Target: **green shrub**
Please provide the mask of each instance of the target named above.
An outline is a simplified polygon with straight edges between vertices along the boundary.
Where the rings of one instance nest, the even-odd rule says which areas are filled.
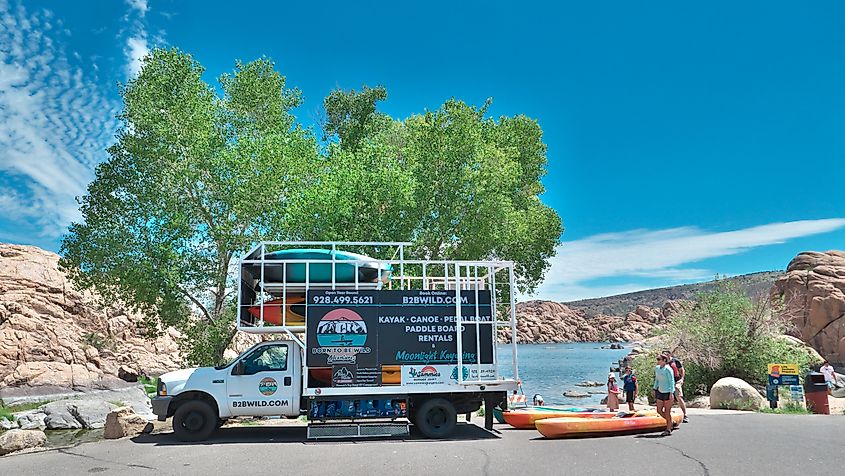
[[[631,365],[633,369],[634,374],[637,378],[639,386],[639,395],[648,398],[653,404],[652,386],[653,388],[656,363],[656,357],[659,351],[658,349],[649,349],[644,353],[639,355],[634,358]]]
[[[222,355],[235,333],[234,325],[236,304],[230,303],[224,307],[220,317],[212,321],[195,319],[182,322],[178,328],[184,337],[179,343],[182,353],[183,363],[187,366],[212,366],[226,363]]]
[[[802,405],[796,402],[788,402],[774,409],[770,408],[763,408],[759,410],[761,413],[782,414],[812,414],[812,411],[806,408]]]
[[[780,317],[776,304],[764,296],[754,301],[737,289],[728,285],[724,285],[716,290],[698,295],[696,306],[683,310],[673,317],[659,341],[658,347],[636,358],[633,365],[638,373],[641,395],[650,395],[657,352],[665,348],[672,348],[676,357],[683,362],[686,372],[683,388],[685,395],[706,394],[716,381],[724,377],[736,377],[760,386],[767,384],[767,364],[781,362],[798,364],[802,376],[816,363],[811,353],[806,348],[777,337],[784,333],[786,328],[785,318]]]
[[[727,401],[720,402],[718,406],[719,409],[725,409],[747,411],[755,411],[759,410],[759,408],[752,399],[735,399]]]
[[[26,411],[38,408],[50,402],[50,400],[32,402],[28,402],[9,405],[8,406],[0,399],[0,418],[4,418],[10,421],[14,421],[14,413]]]
[[[83,343],[87,344],[95,348],[99,351],[102,351],[107,345],[108,341],[104,338],[98,334],[94,332],[89,332],[83,336]]]
[[[158,377],[152,378],[146,377],[142,375],[138,377],[138,380],[142,385],[148,397],[152,398],[156,396],[158,381]]]

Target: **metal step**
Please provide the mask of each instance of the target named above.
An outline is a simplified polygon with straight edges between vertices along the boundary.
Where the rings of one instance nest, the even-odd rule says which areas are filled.
[[[378,423],[355,423],[333,424],[321,424],[313,423],[308,425],[307,434],[307,439],[332,439],[351,438],[376,437],[409,436],[409,422],[380,422]]]

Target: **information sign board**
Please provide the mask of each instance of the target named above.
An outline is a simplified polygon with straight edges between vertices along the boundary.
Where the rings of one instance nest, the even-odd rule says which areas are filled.
[[[414,366],[413,378],[417,381],[434,379],[433,374],[442,371],[437,366],[457,363],[457,338],[461,335],[463,364],[493,364],[493,321],[490,290],[466,290],[460,292],[461,329],[457,330],[456,303],[457,297],[454,291],[432,290],[318,290],[309,292],[306,302],[307,352],[306,362],[309,367],[338,367],[340,380],[335,380],[342,385],[360,381],[373,381],[372,377],[362,378],[362,368],[372,369],[384,365]]]
[[[799,375],[799,368],[797,364],[773,363],[768,365],[768,374],[772,376],[777,377],[781,375]]]

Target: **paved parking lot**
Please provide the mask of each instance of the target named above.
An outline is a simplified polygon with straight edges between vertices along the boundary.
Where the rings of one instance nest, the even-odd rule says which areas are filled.
[[[75,447],[0,458],[0,475],[91,474],[277,474],[361,475],[380,474],[424,475],[461,474],[528,475],[639,474],[652,476],[661,474],[752,475],[834,474],[840,471],[845,447],[845,416],[820,416],[716,413],[691,415],[691,422],[670,436],[661,438],[654,434],[568,440],[545,440],[534,430],[515,430],[501,424],[491,433],[473,424],[460,424],[453,439],[432,441],[413,434],[408,438],[375,441],[305,442],[305,427],[239,427],[220,430],[210,441],[197,444],[180,443],[169,434],[141,436],[137,438],[83,444]]]

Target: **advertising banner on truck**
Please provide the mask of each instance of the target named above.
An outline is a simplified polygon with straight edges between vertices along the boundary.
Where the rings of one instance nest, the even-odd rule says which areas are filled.
[[[457,363],[456,298],[455,291],[429,290],[383,290],[379,291],[319,290],[308,292],[306,309],[307,343],[308,349],[306,362],[309,367],[328,367],[338,365],[351,365],[370,368],[380,365],[418,366],[420,370],[426,366]],[[464,364],[493,364],[493,320],[490,290],[473,291],[461,291],[462,348]],[[479,325],[464,321],[481,321]]]

